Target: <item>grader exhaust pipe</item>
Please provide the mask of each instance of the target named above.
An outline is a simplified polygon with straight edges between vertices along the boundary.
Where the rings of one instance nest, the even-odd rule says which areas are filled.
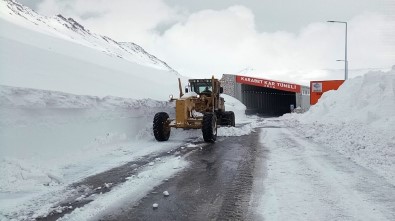
[[[182,91],[181,79],[179,77],[178,80],[179,84],[180,98],[184,95]]]
[[[214,89],[215,91],[215,87],[214,74],[212,77],[212,86],[211,95],[213,107],[215,107],[215,93]],[[216,111],[215,110],[215,108],[212,108],[212,112]]]

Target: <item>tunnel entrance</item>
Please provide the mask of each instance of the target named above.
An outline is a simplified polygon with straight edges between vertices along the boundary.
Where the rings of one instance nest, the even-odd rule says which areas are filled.
[[[246,105],[247,109],[245,114],[259,114],[265,116],[280,116],[286,113],[291,113],[291,105],[296,108],[296,93],[270,88],[261,87],[250,85],[241,85],[242,99],[242,103]]]
[[[247,107],[246,114],[259,114],[265,116],[280,116],[286,113],[291,113],[291,105],[299,111],[305,111],[309,109],[310,98],[309,94],[310,88],[308,87],[293,83],[271,80],[248,76],[236,75],[230,75],[224,74],[221,80],[221,84],[223,88],[224,93],[234,97],[242,102]]]

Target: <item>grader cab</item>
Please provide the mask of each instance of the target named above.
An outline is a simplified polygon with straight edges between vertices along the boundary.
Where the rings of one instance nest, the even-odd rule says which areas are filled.
[[[164,112],[160,112],[155,115],[153,122],[153,132],[157,141],[167,141],[170,135],[171,127],[187,129],[201,129],[203,134],[203,138],[205,142],[215,142],[217,135],[217,129],[220,125],[225,126],[235,126],[235,114],[231,111],[225,111],[224,99],[220,95],[223,91],[219,81],[213,77],[210,79],[191,79],[188,86],[185,90],[185,94],[183,93],[180,79],[179,78],[180,98],[178,99],[172,99],[176,101],[175,114],[175,118],[170,118],[168,114]]]

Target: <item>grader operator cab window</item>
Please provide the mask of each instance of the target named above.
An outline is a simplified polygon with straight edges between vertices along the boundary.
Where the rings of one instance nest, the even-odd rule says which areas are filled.
[[[199,93],[211,93],[212,91],[212,87],[210,86],[199,86]]]
[[[212,91],[212,84],[211,80],[206,79],[204,80],[192,80],[190,81],[190,85],[191,91],[192,91],[198,94],[205,93],[211,93]]]

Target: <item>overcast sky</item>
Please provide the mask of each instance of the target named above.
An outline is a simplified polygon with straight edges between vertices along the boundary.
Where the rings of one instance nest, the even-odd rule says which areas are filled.
[[[111,37],[118,41],[129,41],[137,43],[153,54],[166,62],[181,73],[188,76],[208,76],[212,74],[219,76],[224,73],[235,73],[247,67],[277,79],[314,78],[329,78],[321,69],[343,69],[344,63],[335,61],[344,58],[345,25],[325,22],[329,20],[348,21],[348,56],[350,69],[365,68],[388,68],[395,64],[395,37],[394,0],[236,0],[110,0],[18,0],[40,13],[49,16],[57,14],[72,17],[94,32]]]

